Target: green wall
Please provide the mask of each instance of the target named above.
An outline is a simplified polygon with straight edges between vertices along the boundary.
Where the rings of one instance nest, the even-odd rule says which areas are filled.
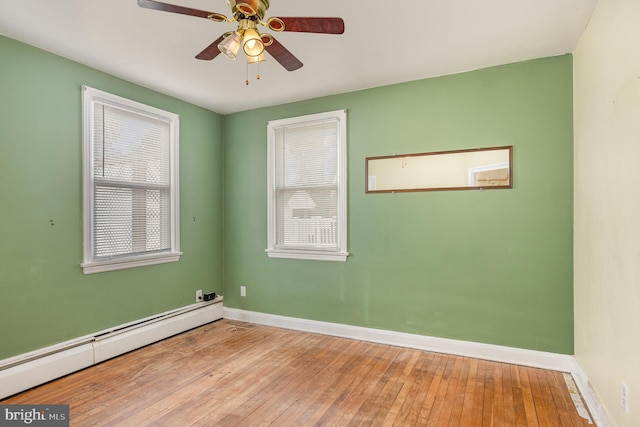
[[[0,359],[15,355],[189,304],[195,302],[195,289],[222,293],[222,163],[223,159],[222,117],[209,111],[129,83],[54,55],[0,36]],[[179,114],[181,119],[180,144],[181,249],[185,253],[179,262],[83,276],[80,266],[82,259],[82,178],[81,85],[87,85]]]
[[[234,114],[224,118],[225,162],[224,264],[225,306],[280,315],[560,353],[573,354],[572,257],[572,56],[565,55],[311,100]],[[266,125],[271,120],[338,109],[348,109],[349,249],[351,255],[346,263],[273,259],[266,256]],[[423,192],[395,194],[365,194],[364,157],[381,155],[493,146],[514,145],[513,190]],[[247,287],[247,297],[240,297],[239,286]]]
[[[569,354],[573,354],[572,261],[572,59],[570,55],[531,61],[222,116],[0,36],[0,359],[193,303],[196,288],[225,294],[225,306],[295,317]],[[181,262],[88,275],[81,273],[82,239],[81,85],[87,85],[179,114],[181,118],[181,246],[184,253]],[[348,112],[349,200],[349,259],[346,263],[274,259],[266,257],[266,125],[269,120],[346,108]],[[364,194],[364,158],[370,156],[500,145],[514,145],[514,189],[502,190],[388,194]],[[240,297],[239,286],[247,286],[247,297]]]

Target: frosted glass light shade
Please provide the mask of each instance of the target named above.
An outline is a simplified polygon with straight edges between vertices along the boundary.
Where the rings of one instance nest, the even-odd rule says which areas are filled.
[[[218,49],[225,55],[231,59],[235,60],[240,47],[240,36],[236,31],[230,35],[224,38],[223,41],[218,44]]]

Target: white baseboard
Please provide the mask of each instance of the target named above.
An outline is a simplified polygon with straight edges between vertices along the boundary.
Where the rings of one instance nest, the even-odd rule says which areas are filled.
[[[573,358],[572,363],[571,374],[585,402],[595,424],[602,427],[613,427],[615,425],[608,415],[597,394],[593,388],[586,373],[579,364],[577,360]]]
[[[573,356],[560,354],[495,345],[434,337],[384,330],[318,321],[274,315],[224,307],[223,312],[224,318],[271,326],[317,333],[384,344],[462,356],[566,372],[570,372]]]
[[[222,297],[207,303],[200,303],[140,320],[32,352],[0,361],[0,399],[4,398],[103,361],[199,326],[221,319],[223,316]]]

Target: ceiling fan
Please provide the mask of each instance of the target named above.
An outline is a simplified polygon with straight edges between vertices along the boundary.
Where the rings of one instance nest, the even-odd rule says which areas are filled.
[[[138,0],[138,6],[145,8],[187,15],[208,19],[217,22],[238,22],[237,30],[224,33],[198,54],[196,58],[202,60],[212,60],[221,53],[234,60],[241,47],[247,59],[247,63],[258,63],[266,59],[264,54],[265,50],[288,71],[293,71],[302,67],[303,63],[290,52],[271,35],[267,33],[260,33],[257,28],[259,24],[275,32],[282,31],[330,34],[344,34],[344,22],[341,18],[333,17],[271,17],[263,21],[269,6],[269,0],[226,0],[234,17],[230,18],[222,14],[195,9],[161,2],[153,0]]]

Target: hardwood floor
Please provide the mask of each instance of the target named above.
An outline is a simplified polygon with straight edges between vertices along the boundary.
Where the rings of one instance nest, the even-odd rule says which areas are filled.
[[[570,395],[562,373],[557,372],[319,335],[225,320],[221,320],[154,344],[1,401],[5,404],[70,404],[71,426],[355,426],[359,425],[406,426],[588,426],[589,422],[579,416]]]

